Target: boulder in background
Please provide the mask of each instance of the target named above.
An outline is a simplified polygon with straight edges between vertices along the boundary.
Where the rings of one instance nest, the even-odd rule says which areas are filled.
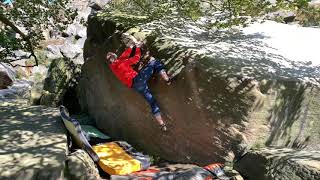
[[[265,148],[263,149],[249,152],[243,157],[235,164],[235,169],[241,173],[246,179],[251,180],[259,179],[260,180],[271,180],[275,179],[292,180],[317,180],[320,176],[320,151],[298,151],[286,148]]]
[[[0,63],[0,89],[6,89],[13,84],[13,82],[15,79],[16,73],[14,69],[14,68],[9,65],[5,63]]]
[[[66,160],[66,164],[68,171],[68,175],[69,175],[71,179],[84,180],[93,180],[100,179],[99,171],[98,170],[95,164],[91,158],[84,150],[80,149],[79,149],[67,156]]]

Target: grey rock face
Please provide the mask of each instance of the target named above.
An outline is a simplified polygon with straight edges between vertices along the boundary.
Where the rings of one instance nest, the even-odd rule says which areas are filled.
[[[246,179],[251,180],[257,179],[262,180],[271,180],[275,179],[288,180],[314,180],[319,179],[320,175],[320,151],[298,151],[290,149],[282,148],[265,148],[260,150],[254,151],[250,151],[235,164],[235,167]]]
[[[310,6],[319,7],[320,7],[320,0],[311,0],[309,3]]]
[[[4,89],[0,90],[0,100],[13,99],[29,99],[30,97],[30,91],[32,87],[33,83],[33,82],[26,80],[17,80],[13,82],[12,87],[11,85],[8,89]]]
[[[23,50],[17,50],[19,51],[14,51],[14,55],[18,58],[26,58],[27,59],[30,55],[32,53],[21,51]]]
[[[63,57],[71,59],[74,63],[79,64],[83,64],[83,48],[86,37],[85,37],[78,39],[74,37],[76,36],[67,37],[63,45],[48,45],[47,48],[48,53],[45,55],[50,59],[54,59],[63,58]]]
[[[86,27],[80,24],[76,23],[69,25],[64,33],[66,37],[67,36],[68,37],[73,36],[86,37]]]
[[[69,42],[66,42],[61,48],[61,52],[63,56],[71,59],[75,58],[75,57],[80,55],[82,52],[82,48],[78,47],[79,46],[76,46]]]
[[[60,47],[60,51],[63,56],[72,60],[74,63],[79,64],[83,64],[83,46],[85,39],[86,38],[82,38],[78,40],[72,37],[71,37],[67,39],[64,44]]]
[[[60,51],[60,49],[62,45],[48,45],[47,48],[48,54],[47,52],[46,56],[51,59],[61,58],[63,57]]]

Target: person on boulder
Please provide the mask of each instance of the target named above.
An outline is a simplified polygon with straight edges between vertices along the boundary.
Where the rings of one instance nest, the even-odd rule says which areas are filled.
[[[134,88],[138,93],[142,95],[149,104],[151,108],[152,113],[154,116],[162,131],[166,131],[167,127],[161,115],[160,109],[149,88],[147,83],[154,73],[160,74],[163,79],[169,84],[171,83],[171,79],[166,72],[162,63],[149,55],[151,53],[146,52],[143,57],[145,59],[149,59],[148,63],[140,70],[134,70],[133,66],[137,64],[140,61],[142,48],[140,47],[144,44],[142,42],[138,42],[133,36],[129,36],[133,43],[133,44],[122,53],[119,58],[114,52],[108,52],[106,58],[110,68],[116,77],[125,85],[129,88]]]

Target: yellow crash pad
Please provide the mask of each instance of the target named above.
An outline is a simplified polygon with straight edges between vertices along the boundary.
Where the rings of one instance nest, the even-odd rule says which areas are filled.
[[[141,170],[141,165],[140,161],[137,160],[132,157],[128,154],[117,144],[113,142],[109,143],[101,144],[94,146],[93,145],[93,149],[98,156],[99,156],[100,160],[98,163],[102,169],[106,172],[111,175],[124,175],[129,174],[133,172]]]

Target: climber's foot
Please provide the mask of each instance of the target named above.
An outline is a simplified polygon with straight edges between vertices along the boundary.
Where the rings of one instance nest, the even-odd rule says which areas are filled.
[[[161,124],[160,127],[161,131],[166,132],[167,131],[167,127],[166,124]]]
[[[167,85],[171,85],[174,80],[176,80],[176,77],[174,76],[169,76],[169,79],[166,81]]]

